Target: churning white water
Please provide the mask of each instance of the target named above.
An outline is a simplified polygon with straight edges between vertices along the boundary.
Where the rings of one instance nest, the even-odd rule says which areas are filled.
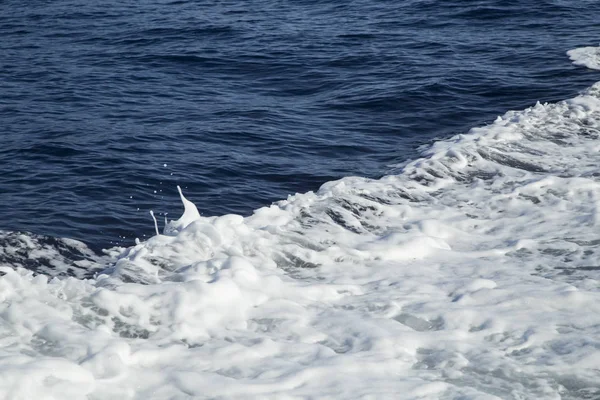
[[[67,241],[62,244],[81,255],[80,265],[69,265],[62,253],[38,244],[32,236],[13,234],[13,247],[2,248],[2,254],[35,254],[27,259],[55,259],[55,271],[103,270],[91,279],[51,278],[14,265],[1,267],[0,288],[0,399],[129,399],[258,398],[549,399],[600,398],[600,82],[573,99],[506,113],[492,124],[434,144],[418,159],[398,167],[400,173],[377,180],[350,177],[323,185],[317,193],[300,194],[258,210],[247,219],[237,215],[204,218],[182,194],[185,211],[181,219],[167,223],[163,233],[127,249],[113,249],[97,260],[79,242]],[[571,50],[568,55],[579,64],[597,67],[598,49]]]

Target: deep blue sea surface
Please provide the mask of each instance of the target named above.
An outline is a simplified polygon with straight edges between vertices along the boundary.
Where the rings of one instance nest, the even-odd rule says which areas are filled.
[[[598,44],[600,1],[429,1],[422,0],[220,1],[117,1],[61,0],[29,2],[0,0],[0,229],[80,239],[97,249],[118,244],[127,245],[154,232],[149,210],[176,218],[181,210],[176,185],[207,215],[231,213],[250,214],[252,210],[292,194],[317,189],[322,183],[350,175],[380,177],[390,170],[390,166],[418,155],[417,146],[490,122],[507,110],[569,98],[599,79],[597,73],[572,65],[564,52],[576,47]]]

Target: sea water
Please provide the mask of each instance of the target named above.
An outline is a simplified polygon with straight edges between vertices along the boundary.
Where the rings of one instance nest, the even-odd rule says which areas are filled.
[[[597,71],[600,49],[574,31],[568,40],[581,44],[557,51],[555,63],[539,80],[562,74],[568,83],[557,80],[554,89],[540,83],[538,100],[500,116],[391,158],[372,151],[381,168],[343,167],[364,177],[345,177],[244,213],[206,213],[202,198],[185,179],[167,190],[177,195],[183,212],[180,218],[156,218],[156,235],[148,208],[143,210],[148,237],[96,251],[93,236],[86,236],[92,220],[77,220],[76,215],[95,212],[93,202],[64,212],[74,236],[85,241],[59,238],[47,215],[22,226],[38,226],[32,233],[7,228],[1,235],[0,320],[0,397],[10,399],[368,398],[437,399],[594,399],[600,397],[600,313],[598,233],[600,197],[600,85]],[[406,20],[417,10],[434,9],[440,14],[427,24],[446,26],[457,15],[482,28],[503,16],[510,21],[530,21],[523,35],[561,12],[576,11],[559,2],[543,3],[542,11],[527,13],[517,7],[484,2],[475,6],[446,5],[445,14],[431,2],[404,2]],[[21,126],[24,135],[53,112],[58,121],[84,119],[60,113],[60,101],[46,109],[24,109],[25,100],[4,100],[8,148],[46,145],[47,131],[37,131],[39,141],[16,141],[17,120],[31,114],[31,121]],[[55,159],[55,150],[41,149],[35,162],[22,153],[7,169],[31,177],[3,183],[31,189],[29,202],[53,202],[52,182],[43,193],[44,175],[56,173],[56,167],[32,171],[25,166]],[[93,187],[95,161],[85,157],[104,154],[103,145],[114,141],[91,122],[101,118],[90,109],[90,133],[81,136],[99,145],[65,148],[64,168],[74,162],[90,170],[74,171]],[[306,21],[335,25],[314,9],[340,16],[348,5],[304,3],[270,3],[281,17],[291,7],[307,7]],[[165,151],[159,164],[144,168],[160,170],[178,162],[176,133],[166,133],[161,146],[146,139],[152,158]],[[442,131],[424,129],[423,136],[391,135],[386,146],[431,140],[426,135]],[[449,123],[437,109],[433,121],[426,121],[427,107],[418,116],[423,124],[455,126],[470,122],[469,116]],[[468,104],[475,82],[451,90],[458,104]],[[377,14],[366,4],[352,3],[366,20],[385,21],[386,14]],[[528,100],[513,93],[491,95],[501,104]],[[507,73],[489,79],[512,79],[527,87],[536,76],[520,78]],[[368,110],[352,109],[357,114],[375,113],[383,124],[392,123],[370,103]],[[118,19],[136,8],[98,9]],[[30,203],[12,203],[4,196],[6,210],[26,209]],[[577,94],[566,96],[584,80],[593,80]],[[343,135],[329,145],[355,144]],[[297,93],[289,96],[295,104],[310,102]],[[122,156],[133,164],[141,149]],[[331,95],[331,87],[316,91],[316,97]],[[20,221],[16,215],[6,220],[7,227]],[[385,74],[403,69],[386,64]],[[196,173],[192,164],[185,164],[190,178]],[[437,89],[432,89],[423,98],[430,102]],[[159,21],[163,4],[152,12]],[[482,103],[481,119],[491,105]],[[69,102],[63,106],[72,111],[79,106]],[[299,169],[306,160],[290,160]],[[315,109],[315,120],[328,120]],[[83,12],[63,3],[70,13]],[[107,208],[121,200],[113,195]],[[563,101],[551,97],[563,90]],[[235,140],[222,151],[233,151]],[[393,28],[403,21],[387,21]],[[261,179],[250,177],[246,186]],[[423,57],[417,50],[409,58]],[[284,28],[294,35],[294,25]],[[156,206],[176,206],[166,201]]]
[[[418,147],[489,123],[508,110],[523,109],[538,102],[555,102],[574,96],[597,81],[597,74],[571,64],[564,54],[571,49],[598,45],[597,2],[549,1],[538,2],[465,1],[287,1],[221,2],[156,0],[144,1],[105,1],[65,0],[29,3],[7,0],[0,2],[0,166],[0,229],[84,241],[95,251],[149,237],[154,231],[148,212],[153,209],[158,219],[175,218],[179,210],[178,184],[206,215],[245,214],[293,194],[317,190],[323,183],[352,175],[376,178],[395,172],[392,166],[419,156]]]

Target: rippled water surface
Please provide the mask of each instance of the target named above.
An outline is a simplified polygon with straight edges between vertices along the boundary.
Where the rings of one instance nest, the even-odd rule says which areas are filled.
[[[598,74],[572,65],[564,53],[571,48],[598,44],[600,3],[593,1],[252,1],[96,1],[66,0],[27,2],[7,0],[0,2],[0,164],[0,229],[77,238],[99,248],[149,235],[153,230],[148,211],[180,213],[176,185],[180,185],[204,215],[231,213],[250,214],[252,210],[293,193],[317,189],[322,183],[348,175],[380,177],[394,164],[417,156],[416,146],[489,122],[508,109],[520,109],[535,103],[568,98],[598,80]]]

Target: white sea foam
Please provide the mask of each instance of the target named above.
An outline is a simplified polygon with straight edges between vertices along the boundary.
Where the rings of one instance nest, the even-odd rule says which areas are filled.
[[[573,62],[573,64],[586,67],[591,69],[600,70],[600,47],[583,47],[567,51],[567,54]]]
[[[300,194],[256,211],[252,216],[202,217],[186,199],[184,218],[168,224],[163,234],[125,250],[104,273],[91,280],[46,278],[23,269],[1,268],[0,292],[0,398],[18,399],[359,398],[445,399],[548,399],[597,398],[600,394],[600,170],[600,82],[576,98],[555,104],[538,104],[524,111],[509,112],[489,125],[435,144],[418,159],[403,166],[399,174],[376,180],[352,177],[325,184],[317,193]]]

